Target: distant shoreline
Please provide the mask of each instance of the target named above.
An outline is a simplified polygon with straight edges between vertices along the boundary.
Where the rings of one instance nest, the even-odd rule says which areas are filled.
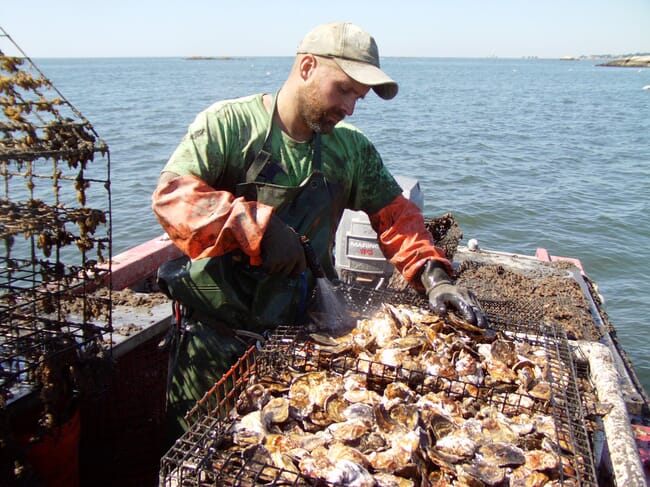
[[[485,56],[382,56],[386,59],[432,59],[451,60],[455,59],[464,60],[484,59],[505,60],[535,60],[550,61],[555,60],[575,62],[583,61],[592,62],[599,62],[603,65],[617,65],[612,63],[621,63],[622,66],[632,66],[630,63],[624,64],[622,60],[629,59],[645,59],[650,58],[650,54],[644,54],[626,55],[609,55],[609,54],[565,56],[558,57],[554,56],[497,56],[497,55]],[[168,56],[104,56],[90,57],[86,56],[74,57],[47,57],[37,56],[29,57],[35,61],[46,60],[74,60],[97,59],[113,60],[128,59],[140,60],[153,59],[170,59],[174,58],[183,60],[196,61],[239,61],[249,59],[264,59],[268,58],[287,59],[293,59],[292,55],[276,56],[179,56],[170,55]],[[643,67],[650,67],[646,64],[642,64]]]
[[[184,58],[184,59],[193,61],[194,60],[232,60],[236,59],[236,58],[228,56],[192,56]]]

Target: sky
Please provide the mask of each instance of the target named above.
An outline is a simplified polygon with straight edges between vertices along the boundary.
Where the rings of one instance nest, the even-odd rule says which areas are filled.
[[[650,53],[650,0],[329,0],[325,1],[297,0],[183,0],[30,0],[26,3],[14,0],[0,0],[0,26],[29,57],[46,57],[271,56],[292,56],[302,36],[313,27],[326,21],[352,21],[373,35],[378,43],[381,56],[468,57],[523,57],[534,56],[544,58],[606,54]]]

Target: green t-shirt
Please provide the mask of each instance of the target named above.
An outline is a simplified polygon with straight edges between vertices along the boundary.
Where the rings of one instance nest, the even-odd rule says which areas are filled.
[[[190,174],[197,176],[216,189],[234,192],[237,184],[245,181],[246,171],[263,145],[271,116],[263,105],[261,93],[237,99],[218,102],[199,114],[189,128],[187,133],[170,158],[164,169],[181,175]],[[346,122],[339,122],[331,134],[322,136],[322,162],[321,169],[326,179],[343,187],[343,207],[373,214],[390,202],[403,191],[384,165],[379,154],[373,145],[362,132]],[[271,134],[271,157],[280,164],[282,170],[274,171],[271,183],[284,186],[298,186],[312,173],[313,148],[311,142],[297,142],[274,125]]]

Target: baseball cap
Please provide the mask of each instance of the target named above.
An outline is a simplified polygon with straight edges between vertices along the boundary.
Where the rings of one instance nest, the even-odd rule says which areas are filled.
[[[332,58],[349,77],[362,84],[372,87],[379,97],[387,100],[392,98],[398,93],[398,84],[380,69],[378,47],[373,37],[359,27],[349,22],[333,22],[319,25],[305,35],[300,44],[297,51],[298,54],[312,54]]]

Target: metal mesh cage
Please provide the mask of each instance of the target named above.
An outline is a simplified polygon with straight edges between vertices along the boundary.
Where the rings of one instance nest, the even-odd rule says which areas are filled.
[[[0,200],[0,238],[3,243],[0,252],[0,397],[9,403],[43,383],[44,368],[53,368],[58,361],[78,360],[81,356],[98,354],[97,344],[111,328],[110,269],[111,247],[110,160],[108,148],[85,118],[51,83],[4,30],[0,28],[0,174],[2,181]],[[107,285],[108,293],[90,296],[90,292],[100,285]]]
[[[311,476],[291,463],[284,463],[271,453],[268,438],[240,449],[232,447],[243,417],[242,404],[246,404],[257,385],[270,389],[290,376],[287,388],[299,377],[326,373],[322,388],[327,389],[327,383],[348,374],[362,378],[368,392],[381,395],[396,384],[407,385],[409,393],[419,397],[436,398],[452,408],[463,408],[463,422],[485,420],[485,410],[494,415],[494,423],[513,421],[517,418],[545,418],[552,431],[550,438],[557,466],[544,472],[531,470],[531,476],[548,476],[548,482],[554,485],[597,485],[589,435],[586,428],[571,350],[565,335],[554,326],[541,323],[538,304],[501,300],[482,303],[489,316],[490,330],[485,332],[465,331],[449,323],[433,323],[432,328],[454,342],[456,351],[470,349],[502,339],[538,354],[546,365],[544,375],[548,388],[543,394],[518,390],[500,382],[470,382],[442,373],[390,364],[329,345],[322,346],[318,331],[287,326],[278,327],[260,351],[253,348],[207,393],[189,415],[191,428],[162,459],[160,482],[164,486],[261,485],[345,485],[346,481],[329,474]],[[461,465],[461,460],[437,452],[424,438],[436,431],[439,416],[435,415],[419,423],[427,433],[419,439],[419,450],[413,453],[413,463],[398,472],[416,483],[430,481],[437,475],[439,480],[475,482],[488,480],[472,469],[481,468],[481,464]],[[389,303],[396,305],[422,303],[420,297],[407,291],[391,291],[344,285],[339,290],[355,313],[366,316]],[[537,430],[519,434],[513,442],[528,455],[535,456],[549,439],[542,438],[541,427]],[[316,409],[302,420],[311,429],[322,421],[323,410]],[[370,455],[376,458],[383,453],[380,448]],[[375,406],[373,414],[379,418],[381,409]],[[317,387],[311,393],[318,395]]]

